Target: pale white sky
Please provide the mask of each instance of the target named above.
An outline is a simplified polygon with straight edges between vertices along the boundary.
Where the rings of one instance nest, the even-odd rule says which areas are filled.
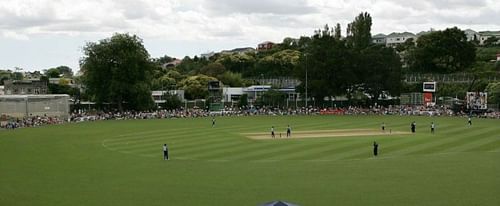
[[[88,42],[110,37],[114,32],[128,32],[140,36],[152,57],[167,55],[179,58],[197,55],[208,52],[239,47],[255,47],[260,42],[268,40],[278,42],[287,37],[310,36],[314,30],[326,24],[333,25],[340,22],[344,33],[346,25],[359,13],[365,11],[369,12],[373,19],[372,34],[409,31],[414,33],[431,29],[441,29],[456,26],[463,29],[471,28],[477,31],[486,30],[500,30],[500,0],[420,0],[416,1],[390,0],[358,0],[354,1],[338,0],[149,0],[0,0],[0,69],[10,69],[20,67],[30,71],[41,70],[61,65],[70,66],[75,71],[79,69],[79,60],[82,56],[82,47]]]

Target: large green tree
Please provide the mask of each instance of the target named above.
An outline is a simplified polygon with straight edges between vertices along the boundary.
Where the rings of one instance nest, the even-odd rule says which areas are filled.
[[[370,95],[373,103],[377,101],[380,96],[385,92],[393,96],[399,96],[401,85],[401,62],[399,56],[394,49],[383,46],[374,45],[360,51],[358,55],[358,66],[361,67],[357,69],[358,73],[357,76],[361,78],[361,82],[360,87],[363,92]]]
[[[468,42],[465,33],[456,27],[452,28],[449,28],[443,31],[438,31],[423,35],[417,40],[416,47],[410,51],[407,60],[411,71],[416,72],[450,73],[456,72],[465,71],[471,67],[475,60],[475,47],[472,42]]]
[[[99,105],[106,102],[116,104],[119,110],[127,109],[142,110],[149,109],[153,105],[150,88],[152,65],[147,51],[144,47],[141,39],[135,35],[125,34],[115,34],[110,38],[104,39],[97,42],[90,42],[83,48],[84,56],[81,61],[81,67],[84,74],[84,81],[86,90]]]
[[[240,73],[247,77],[250,76],[256,76],[254,68],[256,60],[255,54],[250,53],[246,53],[244,54],[222,54],[216,58],[216,63],[220,63],[220,64],[224,65],[225,68],[230,71]]]
[[[285,77],[292,76],[293,70],[299,63],[300,56],[300,52],[296,50],[287,49],[285,50],[279,51],[269,55],[262,58],[258,61],[254,70],[254,76],[263,75],[267,77]]]
[[[44,75],[48,77],[49,78],[59,78],[61,73],[56,68],[52,68],[47,70],[44,72]]]
[[[347,31],[347,36],[348,44],[354,48],[358,49],[362,49],[368,47],[371,43],[372,39],[371,32],[372,19],[369,13],[365,12],[359,14],[352,23],[348,24]]]
[[[12,71],[8,70],[0,70],[0,85],[4,85],[4,81],[7,80],[11,80],[13,78],[13,74]]]
[[[308,43],[307,47],[300,59],[300,65],[296,67],[295,75],[302,83],[297,89],[305,94],[306,75],[307,77],[307,89],[309,97],[313,97],[320,102],[325,96],[331,96],[345,94],[345,92],[348,87],[356,82],[356,77],[354,72],[354,66],[350,64],[352,56],[352,52],[347,49],[345,41],[335,38],[335,32],[326,25],[323,30],[317,30]]]
[[[500,82],[494,82],[496,83],[491,83],[487,85],[486,90],[487,93],[488,91],[488,99],[489,103],[500,104]]]
[[[180,82],[181,89],[182,88],[185,92],[186,98],[191,100],[198,99],[205,99],[208,95],[208,82],[218,80],[215,78],[201,74],[194,76],[190,76]]]
[[[307,84],[309,97],[313,97],[318,101],[322,101],[325,97],[346,95],[350,99],[358,94],[370,95],[374,103],[382,94],[399,95],[401,86],[400,82],[401,68],[400,58],[394,49],[375,45],[371,41],[370,29],[372,20],[368,13],[361,13],[348,27],[348,37],[345,39],[340,38],[340,25],[337,25],[333,30],[326,25],[324,29],[316,30],[314,34],[307,43],[299,64],[295,71],[295,75],[302,83],[297,89],[305,94],[306,80],[306,70],[307,72]]]

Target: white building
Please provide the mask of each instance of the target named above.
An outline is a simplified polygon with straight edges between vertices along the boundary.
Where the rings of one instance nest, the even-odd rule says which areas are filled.
[[[223,96],[224,96],[223,100],[224,102],[228,102],[239,101],[240,97],[246,93],[242,90],[245,88],[241,87],[224,87],[223,90]]]
[[[272,88],[271,85],[253,85],[255,86],[246,87],[248,88],[243,88],[243,92],[247,94],[248,95],[248,99],[254,101],[260,96],[264,93],[268,91]]]
[[[475,31],[470,29],[467,29],[465,30],[464,31],[465,34],[468,42],[469,41],[479,40],[479,33]]]
[[[223,90],[223,101],[226,102],[235,102],[239,101],[241,96],[245,94],[246,94],[249,102],[254,102],[262,95],[266,92],[272,89],[272,85],[253,85],[255,86],[245,87],[224,87]],[[297,94],[294,88],[282,88],[276,90],[280,92],[287,94],[287,103],[290,102],[296,101],[300,98],[298,92]]]
[[[166,102],[164,98],[163,98],[165,94],[176,95],[181,101],[185,101],[185,96],[184,98],[185,91],[183,90],[170,90],[168,91],[164,90],[162,91],[152,91],[152,96],[155,103],[156,104],[162,104]]]
[[[500,42],[500,36],[500,31],[481,31],[483,32],[479,32],[479,44],[482,45],[483,45],[486,40],[492,37],[496,37],[499,41],[497,42]]]
[[[379,34],[372,36],[372,42],[376,44],[380,44],[385,45],[386,43],[386,39],[387,35],[383,34]]]
[[[413,41],[415,41],[417,37],[415,34],[408,32],[398,33],[394,32],[386,36],[386,46],[390,47],[394,47],[400,44],[404,43],[409,39],[413,39]]]

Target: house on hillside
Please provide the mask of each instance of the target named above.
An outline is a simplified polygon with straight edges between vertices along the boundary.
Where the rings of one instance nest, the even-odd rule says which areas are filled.
[[[212,51],[213,52],[209,52],[201,54],[200,53],[200,58],[203,58],[208,59],[216,54],[216,53]]]
[[[385,45],[386,43],[386,39],[387,35],[383,34],[379,33],[381,34],[379,34],[372,36],[372,42],[376,44],[378,44]]]
[[[38,80],[5,80],[4,82],[4,86],[5,94],[8,95],[18,95],[37,94],[46,94],[48,93],[48,89],[47,82]]]
[[[257,51],[264,51],[272,49],[276,44],[272,42],[268,41],[265,41],[265,42],[258,44]]]
[[[241,54],[250,53],[254,53],[257,51],[254,48],[250,47],[247,47],[243,48],[237,48],[230,50],[224,50],[219,53],[223,54]]]
[[[39,71],[35,71],[31,72],[25,72],[23,75],[25,79],[32,80],[38,80],[44,75]]]
[[[182,63],[182,60],[180,59],[174,59],[173,61],[163,64],[162,67],[163,69],[172,68],[173,68]]]
[[[49,84],[63,85],[67,85],[71,87],[75,87],[76,85],[75,86],[75,81],[73,79],[69,78],[49,78]]]
[[[465,34],[468,42],[472,41],[479,40],[479,33],[475,31],[470,29],[467,29],[465,30],[464,31]]]
[[[175,96],[177,96],[180,101],[185,101],[185,91],[183,90],[161,90],[157,91],[152,91],[152,97],[156,105],[158,105],[166,103],[165,97],[167,94]]]
[[[484,42],[488,39],[494,37],[496,37],[499,41],[497,42],[500,42],[500,36],[500,31],[481,31],[483,32],[479,32],[479,45],[484,45]]]
[[[394,47],[400,44],[404,43],[409,39],[413,39],[413,41],[415,41],[417,37],[415,34],[408,32],[398,33],[394,32],[386,36],[386,46],[390,47]]]

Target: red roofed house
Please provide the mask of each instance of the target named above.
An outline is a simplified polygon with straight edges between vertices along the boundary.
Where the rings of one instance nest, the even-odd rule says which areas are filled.
[[[268,41],[258,44],[257,51],[264,51],[272,49],[275,44],[275,43]]]

